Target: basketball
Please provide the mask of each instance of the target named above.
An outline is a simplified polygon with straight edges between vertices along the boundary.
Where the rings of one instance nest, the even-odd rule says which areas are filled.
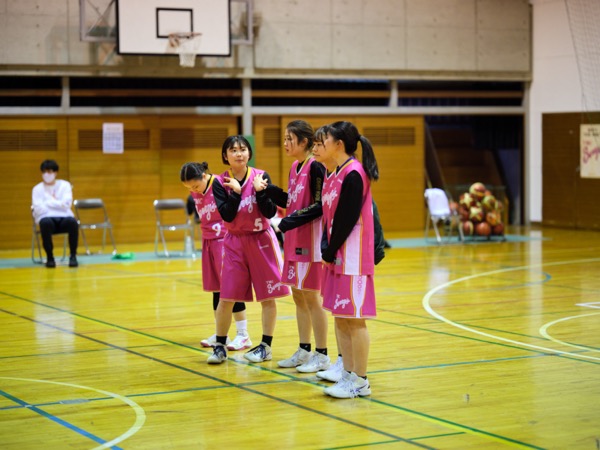
[[[480,236],[490,236],[492,229],[490,225],[486,222],[482,222],[475,225],[475,234],[476,234]]]
[[[469,219],[469,210],[465,207],[462,205],[460,205],[458,209],[458,213],[462,222]]]
[[[469,219],[473,222],[475,223],[482,222],[484,218],[484,213],[482,208],[478,206],[474,206],[470,208],[469,213]]]
[[[467,220],[462,223],[463,230],[463,234],[468,236],[472,236],[474,232],[474,226],[472,222],[468,220]]]
[[[497,202],[496,198],[492,195],[485,195],[481,202],[483,208],[486,212],[493,211],[497,209]]]
[[[461,194],[459,198],[459,204],[463,206],[468,209],[472,206],[474,206],[476,202],[476,200],[470,193],[466,192],[466,193]]]
[[[500,215],[495,211],[490,211],[486,213],[486,216],[485,221],[492,227],[500,223]]]
[[[492,227],[492,234],[495,235],[503,235],[504,233],[504,227],[503,223],[500,222]]]
[[[484,184],[480,182],[476,182],[471,185],[469,189],[469,193],[479,201],[483,199],[485,195],[486,191],[486,188]]]

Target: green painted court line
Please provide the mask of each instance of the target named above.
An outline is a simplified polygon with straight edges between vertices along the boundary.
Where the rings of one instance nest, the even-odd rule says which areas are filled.
[[[359,428],[394,439],[396,441],[401,441],[417,447],[429,449],[430,447],[417,443],[412,442],[399,436],[339,417],[293,402],[268,394],[216,377],[151,356],[94,338],[69,330],[26,316],[6,310],[0,308],[0,311],[18,318],[51,328],[58,331],[126,352],[163,365],[203,377],[223,384],[228,387],[232,387],[285,404],[334,420]]]
[[[424,448],[430,447],[419,445],[409,439],[403,438],[337,417],[318,410],[263,393],[250,388],[191,369],[153,357],[88,336],[68,330],[8,311],[0,310],[12,315],[73,335],[116,349],[162,364],[188,372],[215,381],[222,383],[228,386],[244,390],[259,395],[320,415],[387,436],[400,441]],[[409,415],[436,423],[441,426],[449,426],[460,431],[466,430],[479,435],[501,440],[506,443],[514,440],[464,426],[440,419],[437,423],[434,417],[394,405],[389,404],[365,397],[358,400],[374,402],[386,406],[392,407]],[[104,321],[100,321],[38,302],[13,295],[7,293],[10,297],[75,316],[89,321],[136,334],[135,330],[129,330],[124,327],[114,325]],[[289,374],[284,373],[252,364],[248,364],[248,366],[266,370],[277,375],[291,378],[304,383],[320,386],[318,383],[300,378],[294,377]],[[159,341],[165,342],[178,347],[206,353],[195,348],[153,336],[145,333],[140,333],[144,336]],[[524,444],[526,448],[539,448]]]

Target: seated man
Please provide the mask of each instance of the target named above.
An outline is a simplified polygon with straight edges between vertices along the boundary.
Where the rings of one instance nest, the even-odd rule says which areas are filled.
[[[67,181],[55,178],[60,166],[53,160],[44,160],[40,167],[42,174],[43,181],[35,186],[32,191],[32,202],[35,221],[39,224],[40,232],[47,257],[46,267],[51,268],[56,267],[53,251],[52,235],[59,233],[68,233],[70,253],[69,267],[78,267],[78,262],[76,257],[79,231],[77,222],[71,209],[73,199],[71,184]]]

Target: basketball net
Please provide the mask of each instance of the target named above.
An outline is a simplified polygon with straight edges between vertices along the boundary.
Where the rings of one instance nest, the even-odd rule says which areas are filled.
[[[179,54],[180,64],[181,67],[186,67],[190,68],[195,66],[195,59],[200,47],[201,39],[200,41],[201,33],[191,32],[184,33],[173,33],[169,35],[169,45]]]
[[[599,25],[600,17],[600,3],[596,0],[565,0],[569,23],[575,49],[575,54],[581,83],[583,108],[585,112],[600,112],[600,29]]]

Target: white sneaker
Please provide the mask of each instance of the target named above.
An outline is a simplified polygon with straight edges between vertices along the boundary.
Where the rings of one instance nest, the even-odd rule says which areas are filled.
[[[345,398],[338,396],[347,394],[351,389],[350,373],[344,370],[339,380],[333,385],[324,389],[324,394],[332,396],[339,398]]]
[[[325,381],[338,382],[341,378],[344,371],[343,368],[343,359],[339,355],[336,361],[328,370],[319,371],[316,373],[316,377]]]
[[[310,373],[327,370],[330,366],[330,358],[326,355],[318,352],[314,352],[306,363],[296,367],[296,371],[303,373]]]
[[[353,392],[357,396],[363,397],[371,395],[371,391],[370,386],[368,379],[365,379],[357,375],[356,373],[352,372],[351,377]]]
[[[245,353],[243,357],[250,361],[255,363],[267,361],[272,359],[272,354],[271,347],[261,341],[261,344],[255,347],[251,350]]]
[[[219,364],[227,360],[227,352],[225,348],[226,347],[221,344],[216,344],[213,348],[213,353],[208,357],[207,362],[210,364]]]
[[[216,340],[216,334],[214,334],[208,338],[203,340],[200,342],[202,347],[214,347],[217,341]],[[227,343],[228,345],[231,341],[228,336],[227,338]]]
[[[289,358],[284,360],[278,361],[278,366],[284,368],[291,368],[299,366],[308,362],[311,356],[311,352],[309,352],[299,347],[295,353]]]
[[[237,351],[249,348],[252,346],[252,342],[249,337],[248,333],[238,333],[234,339],[234,340],[227,344],[227,350]]]
[[[370,386],[368,381],[358,376],[353,372],[351,373],[345,372],[339,382],[332,386],[323,390],[326,394],[336,398],[351,398],[367,396],[371,394]]]

